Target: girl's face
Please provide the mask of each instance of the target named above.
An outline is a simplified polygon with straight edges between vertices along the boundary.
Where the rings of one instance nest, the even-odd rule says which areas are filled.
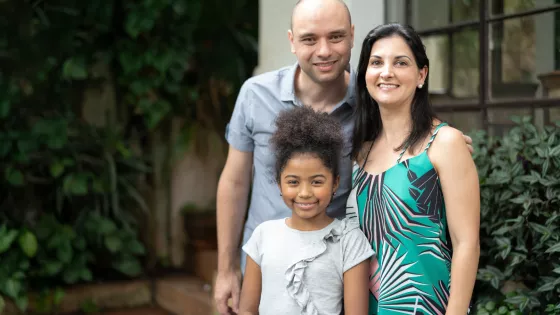
[[[292,209],[293,214],[303,219],[312,219],[326,214],[326,209],[329,204],[338,185],[339,179],[333,177],[332,171],[325,166],[321,159],[309,154],[298,154],[289,159],[285,167],[280,175],[280,188],[284,202]]]
[[[424,84],[428,69],[426,67],[419,69],[412,52],[410,48],[403,38],[399,36],[393,36],[377,40],[372,47],[367,70],[365,76],[366,86],[371,97],[381,106],[388,107],[392,107],[411,104],[417,88],[419,84]]]

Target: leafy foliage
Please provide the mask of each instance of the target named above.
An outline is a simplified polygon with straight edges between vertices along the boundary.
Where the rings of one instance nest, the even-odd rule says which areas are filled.
[[[524,289],[518,289],[515,294],[505,298],[505,302],[515,305],[521,310],[542,311],[547,309],[553,314],[560,295],[560,230],[558,226],[560,211],[560,129],[556,126],[547,126],[541,131],[530,123],[530,117],[516,118],[517,126],[501,139],[488,139],[483,132],[475,137],[475,158],[481,183],[481,258],[478,279],[483,283],[489,284],[486,290],[501,289],[506,281],[518,282]]]
[[[93,280],[108,274],[112,277],[135,277],[143,272],[143,260],[146,250],[137,233],[146,224],[150,224],[150,206],[138,184],[146,185],[153,173],[149,142],[151,133],[169,126],[172,119],[183,118],[182,133],[178,138],[186,145],[198,126],[218,129],[220,133],[230,115],[237,89],[251,73],[256,63],[257,0],[242,0],[225,4],[217,0],[122,0],[62,1],[0,0],[0,70],[0,243],[0,294],[12,298],[23,310],[27,304],[27,291],[31,289],[43,292],[52,305],[62,298],[61,286]],[[106,124],[91,124],[83,112],[87,91],[105,93],[107,88],[115,94],[114,108],[100,115],[105,117]]]

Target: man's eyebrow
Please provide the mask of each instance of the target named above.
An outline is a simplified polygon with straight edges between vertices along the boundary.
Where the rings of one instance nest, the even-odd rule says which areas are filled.
[[[307,37],[311,37],[315,36],[315,34],[310,32],[306,33],[304,33],[299,35],[298,37],[301,38]]]
[[[347,33],[347,31],[343,29],[339,29],[341,30],[336,30],[329,33],[329,35],[346,35]],[[311,37],[316,36],[316,34],[311,32],[306,32],[308,33],[303,33],[297,36],[300,38]]]
[[[338,29],[340,30],[336,30],[329,33],[330,34],[343,35],[347,34],[347,31],[344,29]]]

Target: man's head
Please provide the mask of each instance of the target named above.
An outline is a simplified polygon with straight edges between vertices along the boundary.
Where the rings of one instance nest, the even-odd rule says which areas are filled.
[[[299,0],[293,9],[291,27],[288,33],[292,51],[296,56],[303,73],[316,83],[330,83],[342,76],[349,62],[354,36],[354,27],[351,23],[351,18],[348,8],[342,0]]]

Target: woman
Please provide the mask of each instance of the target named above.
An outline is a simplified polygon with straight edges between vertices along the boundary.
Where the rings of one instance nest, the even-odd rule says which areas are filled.
[[[479,217],[480,207],[477,171],[461,132],[436,119],[428,98],[428,77],[429,61],[420,38],[413,29],[397,24],[378,26],[369,33],[363,43],[357,74],[357,118],[353,140],[353,188],[348,204],[350,215],[357,215],[361,226],[375,252],[370,265],[370,297],[369,314],[425,313],[432,314],[467,314],[476,276],[479,253]]]

